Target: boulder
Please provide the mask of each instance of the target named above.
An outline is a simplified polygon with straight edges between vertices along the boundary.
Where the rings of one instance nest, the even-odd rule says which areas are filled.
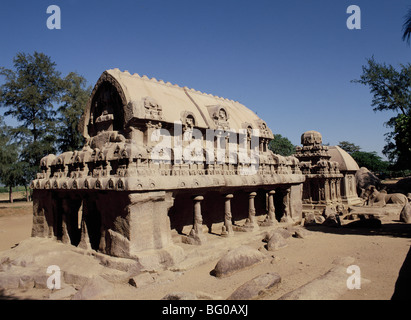
[[[409,203],[406,203],[402,210],[400,214],[400,221],[407,223],[411,223],[411,203],[407,202]]]
[[[281,281],[281,276],[276,273],[267,273],[260,275],[245,283],[235,290],[228,298],[228,300],[248,300],[255,299],[262,296],[267,293],[277,288]]]
[[[328,206],[327,205],[323,211],[323,214],[322,214],[324,218],[326,218],[332,215],[335,215],[336,214],[336,210],[335,210],[332,208]]]
[[[172,292],[163,297],[161,300],[222,300],[222,297],[218,296],[215,296],[201,291],[197,291],[195,292]]]
[[[135,287],[138,288],[151,284],[155,282],[155,278],[152,273],[146,272],[145,272],[130,278],[128,282],[130,285]]]
[[[267,244],[267,250],[270,251],[275,251],[277,250],[285,247],[289,245],[288,244],[287,240],[283,237],[281,233],[277,232],[273,233]]]
[[[270,239],[275,233],[281,235],[285,240],[293,235],[293,232],[289,230],[291,229],[285,228],[277,228],[267,233],[266,233],[264,238],[263,241],[265,242],[269,242]]]
[[[70,286],[67,286],[61,289],[55,290],[51,293],[49,295],[48,299],[51,300],[68,300],[72,298],[77,292],[77,291],[74,287]]]
[[[310,213],[306,213],[304,219],[304,226],[313,226],[318,225],[323,223],[325,219],[322,215],[316,214],[312,212],[308,212]]]
[[[357,184],[357,191],[358,195],[361,195],[362,191],[368,187],[368,186],[373,185],[379,190],[381,186],[381,182],[379,178],[374,174],[364,167],[361,167],[358,171],[357,169],[355,176]]]
[[[291,227],[291,229],[293,232],[293,236],[294,238],[298,238],[303,239],[309,236],[311,233],[310,231],[303,227]]]
[[[332,213],[327,216],[322,224],[323,226],[332,227],[340,227],[341,225],[340,219],[338,215],[334,213]]]
[[[72,298],[74,300],[91,300],[102,299],[107,296],[111,294],[114,288],[114,285],[106,280],[99,276],[93,278],[86,281],[86,282],[80,289]]]
[[[225,277],[249,267],[259,263],[266,259],[266,255],[256,249],[249,246],[244,245],[230,251],[218,261],[216,265],[211,274],[217,277]]]
[[[381,228],[381,220],[380,220],[376,218],[360,218],[360,219],[349,223],[345,225],[345,227],[350,228]]]
[[[196,294],[189,292],[172,292],[163,297],[161,300],[198,300]]]

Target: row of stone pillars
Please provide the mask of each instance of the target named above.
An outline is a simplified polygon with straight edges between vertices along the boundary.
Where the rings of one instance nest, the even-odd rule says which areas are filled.
[[[228,194],[224,195],[225,199],[224,224],[222,228],[221,236],[229,237],[233,235],[235,231],[243,231],[247,232],[259,230],[259,224],[257,220],[254,200],[257,195],[256,191],[248,193],[248,216],[244,225],[242,226],[234,226],[232,222],[231,204],[231,200],[235,196],[232,194]],[[194,217],[193,226],[188,236],[184,238],[183,242],[191,244],[201,244],[206,241],[206,237],[203,231],[203,221],[201,209],[201,203],[204,199],[204,197],[200,195],[193,198],[194,206]],[[264,221],[260,223],[263,226],[271,226],[277,224],[274,201],[275,190],[272,190],[267,193],[268,209],[267,215]],[[289,197],[290,189],[287,189],[283,199],[284,211],[280,222],[287,222],[289,219]]]

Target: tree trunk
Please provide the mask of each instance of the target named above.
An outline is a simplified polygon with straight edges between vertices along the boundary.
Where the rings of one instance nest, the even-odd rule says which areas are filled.
[[[29,192],[27,185],[25,185],[26,197],[26,201],[29,202],[30,201],[30,197]]]
[[[9,186],[9,199],[10,203],[13,203],[13,197],[12,190],[12,186]]]

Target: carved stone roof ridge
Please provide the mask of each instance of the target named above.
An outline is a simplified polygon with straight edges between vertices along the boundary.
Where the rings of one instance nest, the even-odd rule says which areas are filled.
[[[181,86],[167,81],[162,80],[158,80],[154,77],[150,77],[146,75],[141,76],[137,73],[131,74],[128,70],[122,71],[118,68],[113,68],[115,69],[110,69],[106,71],[114,71],[120,74],[126,75],[144,80],[153,82],[164,85],[170,86],[187,90],[191,92],[192,92],[206,96],[212,97],[220,100],[232,102],[234,103],[239,101],[236,101],[228,98],[222,97],[204,92],[185,86]]]

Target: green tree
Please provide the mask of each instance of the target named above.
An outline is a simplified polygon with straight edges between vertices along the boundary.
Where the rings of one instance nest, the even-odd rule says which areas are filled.
[[[381,172],[386,171],[389,165],[388,161],[383,161],[381,157],[377,155],[378,154],[374,151],[372,152],[356,151],[351,154],[351,155],[360,167],[365,167],[374,172]]]
[[[279,134],[274,134],[274,139],[270,141],[269,145],[269,149],[274,152],[272,153],[278,154],[284,156],[289,156],[295,153],[295,151],[296,147],[293,145],[289,139]]]
[[[353,82],[367,85],[373,95],[372,104],[374,111],[392,111],[396,115],[392,117],[384,124],[393,130],[386,135],[386,145],[383,152],[397,169],[411,169],[411,139],[410,135],[411,129],[411,64],[404,65],[400,64],[400,70],[396,70],[392,65],[380,64],[375,61],[374,57],[367,60],[368,64],[362,68],[363,73],[359,80],[353,80]]]
[[[341,148],[347,152],[347,153],[352,154],[354,152],[360,151],[361,148],[353,143],[346,141],[340,141],[338,145]]]
[[[407,42],[408,44],[410,43],[411,31],[411,10],[410,8],[404,18],[403,31],[403,33],[402,40]]]
[[[18,139],[20,147],[23,151],[21,154],[21,160],[29,171],[26,179],[32,180],[39,165],[41,158],[47,154],[55,152],[56,132],[56,112],[53,104],[58,102],[60,96],[63,88],[63,83],[60,77],[60,73],[56,69],[56,64],[50,60],[51,58],[42,53],[34,52],[33,55],[22,53],[18,53],[13,60],[14,71],[3,67],[0,68],[0,75],[6,76],[6,81],[0,88],[0,98],[1,106],[7,108],[5,115],[10,115],[18,120],[19,126],[11,130],[15,138]],[[24,183],[28,184],[29,180]]]
[[[12,204],[13,201],[12,188],[15,187],[21,183],[23,174],[23,169],[22,165],[18,162],[18,148],[16,144],[12,141],[10,137],[10,133],[11,127],[7,126],[4,121],[3,117],[0,117],[0,180],[2,184],[9,188],[9,200]]]
[[[64,85],[63,94],[61,98],[62,105],[58,108],[59,114],[58,138],[57,141],[58,147],[61,152],[77,150],[81,148],[84,144],[84,138],[78,129],[78,125],[83,112],[87,103],[92,90],[91,86],[87,86],[87,82],[85,78],[71,71],[64,79]]]

